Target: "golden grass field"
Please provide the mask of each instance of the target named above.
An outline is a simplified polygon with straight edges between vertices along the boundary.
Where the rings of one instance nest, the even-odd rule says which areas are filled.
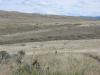
[[[100,46],[100,21],[98,20],[93,20],[80,17],[65,16],[47,15],[31,14],[15,12],[0,11],[0,75],[100,75],[100,52],[99,54]],[[22,53],[24,52],[17,54],[21,51],[25,51],[25,55]],[[5,51],[8,53],[3,52],[1,51]]]

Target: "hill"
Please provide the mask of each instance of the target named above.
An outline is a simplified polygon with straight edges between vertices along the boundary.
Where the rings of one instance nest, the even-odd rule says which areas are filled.
[[[81,17],[65,16],[49,15],[45,15],[24,13],[14,12],[4,11],[0,11],[0,44],[8,44],[24,42],[36,42],[43,41],[60,40],[72,40],[89,39],[99,39],[100,37],[99,32],[100,34],[100,26],[100,22],[99,20],[95,21],[96,20],[92,21],[94,20],[88,20]]]
[[[12,11],[0,11],[0,67],[0,75],[100,75],[100,52],[99,54],[100,46],[100,20],[93,19],[93,18],[84,17],[64,16],[50,15],[46,15],[27,13],[23,13]],[[33,71],[35,70],[36,72]]]

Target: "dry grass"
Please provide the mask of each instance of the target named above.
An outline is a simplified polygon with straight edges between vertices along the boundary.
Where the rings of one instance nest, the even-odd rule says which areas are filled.
[[[30,75],[28,74],[33,75],[95,75],[93,74],[98,75],[100,74],[100,67],[99,65],[100,63],[89,57],[85,56],[83,55],[85,54],[77,53],[79,54],[75,53],[77,54],[73,53],[68,54],[70,53],[66,54],[56,54],[58,55],[53,54],[39,55],[37,59],[38,63],[39,63],[40,67],[37,65],[38,68],[35,67],[31,64],[27,65],[23,65],[23,66],[17,69],[18,70],[13,73],[18,72],[14,75]]]
[[[0,15],[0,43],[1,45],[6,44],[11,44],[20,43],[24,42],[22,43],[31,42],[35,42],[56,40],[72,40],[89,39],[99,39],[100,37],[99,33],[100,33],[100,23],[99,19],[98,21],[89,20],[78,17],[74,17],[70,16],[66,17],[62,16],[50,16],[34,14],[29,14],[21,13],[15,12],[17,13],[12,12],[8,12],[2,11],[2,12],[0,11],[1,12]]]
[[[3,52],[4,54],[1,53],[0,55],[0,59],[3,59],[2,62],[7,62],[5,63],[1,63],[0,66],[0,75],[100,75],[100,60],[99,56],[100,56],[99,52],[100,46],[100,34],[100,22],[99,20],[97,21],[83,19],[79,17],[73,17],[69,16],[67,17],[61,16],[57,16],[53,15],[53,16],[34,14],[28,14],[24,13],[12,12],[0,11],[0,51],[7,51],[8,53]],[[7,61],[4,61],[7,56],[5,55],[8,54],[10,55],[9,61],[7,58]],[[20,51],[20,50],[24,50],[25,52],[25,56],[23,52],[21,52],[21,55],[19,51]],[[96,56],[97,54],[98,52],[98,56]],[[17,52],[19,52],[19,53],[18,55]],[[90,54],[93,53],[92,55]]]

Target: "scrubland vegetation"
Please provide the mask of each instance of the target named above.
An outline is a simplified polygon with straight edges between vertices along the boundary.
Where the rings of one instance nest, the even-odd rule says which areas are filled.
[[[80,17],[66,16],[47,15],[31,14],[24,13],[12,12],[0,11],[0,75],[100,75],[100,52],[99,54],[100,46],[100,21],[98,20],[93,20]]]
[[[30,57],[31,61],[32,62],[28,63],[24,62],[27,60],[24,59],[26,55],[25,56],[25,52],[21,50],[22,51],[19,51],[15,54],[9,54],[8,52],[4,51],[0,51],[0,59],[1,57],[0,62],[1,60],[0,65],[6,65],[5,69],[5,71],[7,67],[8,68],[7,64],[8,65],[9,65],[10,70],[9,69],[8,75],[10,71],[10,73],[12,75],[95,75],[93,74],[99,75],[100,73],[100,59],[99,55],[94,54],[90,53],[64,53],[64,54],[56,52],[57,53],[50,54],[40,55],[35,58],[34,59]]]

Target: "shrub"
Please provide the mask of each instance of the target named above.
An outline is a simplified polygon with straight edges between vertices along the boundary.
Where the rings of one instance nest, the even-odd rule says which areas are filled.
[[[18,51],[18,55],[22,56],[22,58],[25,54],[25,51],[21,50],[22,51]]]
[[[9,52],[8,54],[6,51],[0,51],[0,63],[4,60],[6,60],[10,58]]]
[[[73,25],[83,25],[80,23],[76,23]]]
[[[23,57],[25,56],[25,52],[21,50],[20,52],[19,50],[16,56],[16,62],[19,64],[23,63],[22,62]]]
[[[26,44],[21,44],[21,46],[26,46]]]

